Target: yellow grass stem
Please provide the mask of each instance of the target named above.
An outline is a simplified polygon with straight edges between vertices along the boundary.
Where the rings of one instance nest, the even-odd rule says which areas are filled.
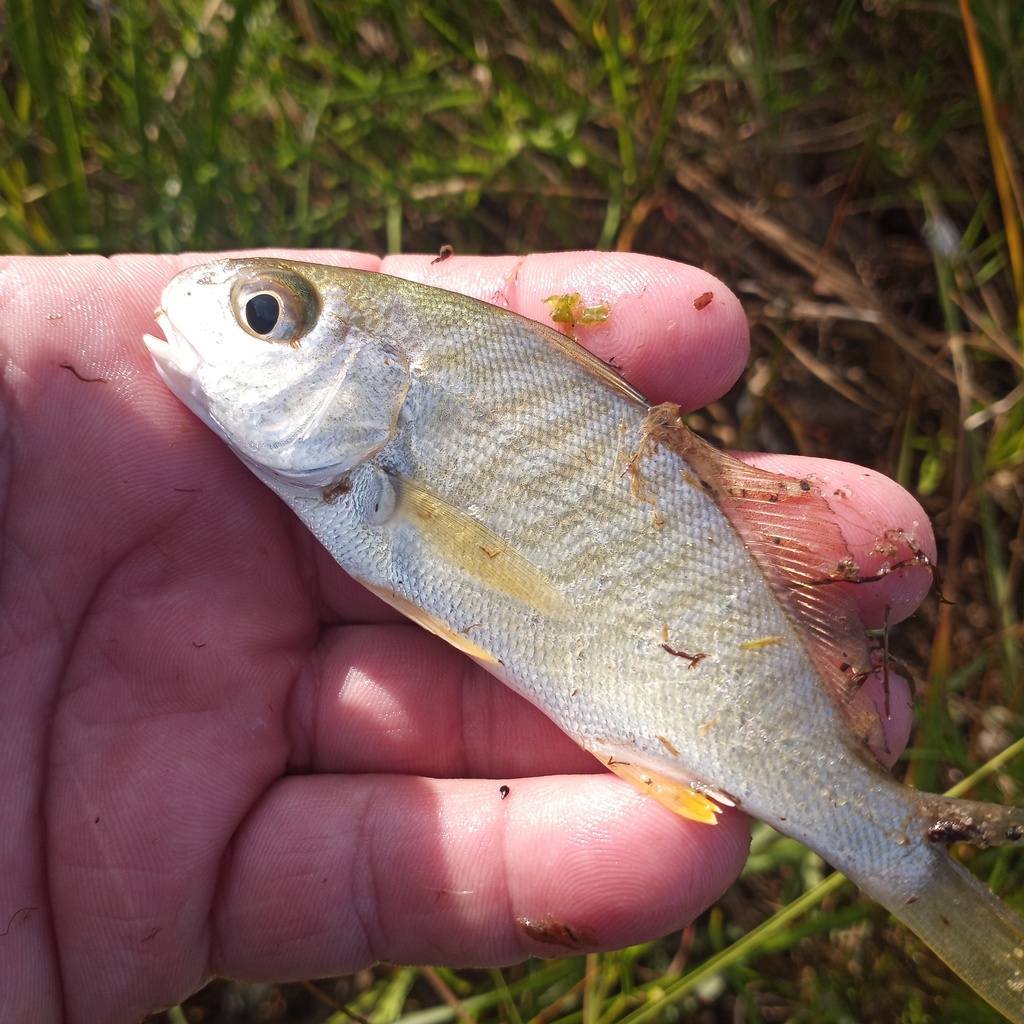
[[[1015,189],[1008,147],[997,113],[988,66],[975,23],[969,0],[958,0],[979,97],[1004,223],[1008,250],[1017,300],[1018,320],[1018,339],[1024,353],[1024,241],[1021,230],[1021,189]]]

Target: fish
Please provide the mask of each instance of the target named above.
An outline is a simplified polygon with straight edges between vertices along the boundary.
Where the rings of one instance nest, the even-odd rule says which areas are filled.
[[[167,386],[285,502],[347,572],[415,622],[445,639],[536,706],[610,770],[681,815],[713,827],[723,807],[736,807],[809,846],[916,933],[948,965],[1011,1021],[1024,1022],[1024,920],[949,855],[951,844],[1024,846],[1024,809],[922,793],[897,781],[877,758],[886,741],[862,682],[877,668],[850,592],[828,584],[856,579],[858,573],[815,479],[791,478],[756,469],[715,448],[686,427],[678,405],[650,403],[615,371],[564,334],[486,302],[378,273],[255,256],[220,260],[186,270],[166,285],[156,317],[166,339],[144,339]]]

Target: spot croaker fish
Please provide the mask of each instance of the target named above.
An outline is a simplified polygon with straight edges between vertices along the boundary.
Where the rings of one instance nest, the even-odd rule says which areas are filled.
[[[860,684],[872,670],[872,656],[848,589],[823,585],[857,573],[815,482],[760,472],[718,451],[687,430],[675,405],[652,405],[603,363],[557,331],[480,301],[381,274],[265,258],[220,261],[186,271],[167,285],[157,317],[168,341],[146,340],[170,388],[286,502],[348,572],[388,602],[464,651],[534,704],[613,771],[685,816],[712,824],[722,805],[734,805],[811,847],[916,932],[949,965],[1011,1020],[1024,1023],[1024,921],[948,855],[949,843],[1022,844],[1024,810],[924,794],[895,781],[868,749],[883,745],[877,715]]]

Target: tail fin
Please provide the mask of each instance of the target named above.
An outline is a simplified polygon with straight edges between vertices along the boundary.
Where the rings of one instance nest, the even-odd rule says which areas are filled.
[[[929,831],[929,841],[908,855],[922,869],[921,858],[927,859],[927,868],[914,872],[915,882],[896,896],[891,888],[860,883],[863,889],[912,929],[945,963],[1014,1024],[1024,1024],[1024,918],[1015,913],[985,885],[950,857],[943,845],[952,842],[973,842],[978,845],[1021,845],[1021,809],[936,797],[932,810],[943,810]]]

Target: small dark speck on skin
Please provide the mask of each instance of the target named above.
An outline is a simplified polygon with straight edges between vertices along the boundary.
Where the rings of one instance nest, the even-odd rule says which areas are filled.
[[[502,785],[499,789],[500,796],[501,800],[505,800],[505,798],[509,795],[510,791],[510,787],[506,785]]]

